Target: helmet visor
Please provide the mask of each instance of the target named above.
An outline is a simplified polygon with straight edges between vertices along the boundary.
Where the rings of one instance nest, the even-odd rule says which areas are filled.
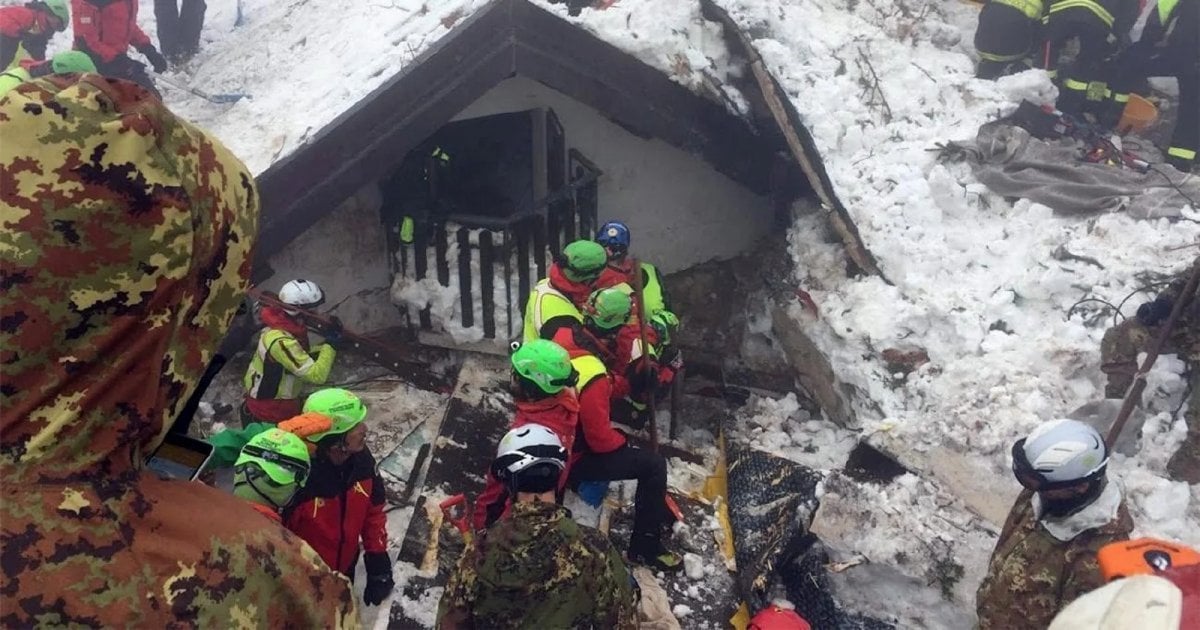
[[[1026,456],[1024,448],[1027,439],[1023,438],[1014,443],[1012,448],[1013,472],[1019,483],[1025,488],[1037,492],[1041,492],[1072,487],[1084,482],[1105,470],[1104,465],[1085,478],[1053,481],[1047,478],[1044,473],[1036,469]]]
[[[247,444],[242,450],[243,454],[262,460],[271,465],[262,467],[272,482],[280,485],[295,484],[301,487],[306,482],[310,469],[309,464],[297,458],[270,450],[254,445]]]

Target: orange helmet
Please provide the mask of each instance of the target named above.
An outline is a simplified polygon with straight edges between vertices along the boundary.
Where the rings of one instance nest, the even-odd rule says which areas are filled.
[[[1101,548],[1097,555],[1100,569],[1105,580],[1109,581],[1133,575],[1160,573],[1168,568],[1200,564],[1200,552],[1189,547],[1176,543],[1150,538],[1140,539],[1111,543]]]

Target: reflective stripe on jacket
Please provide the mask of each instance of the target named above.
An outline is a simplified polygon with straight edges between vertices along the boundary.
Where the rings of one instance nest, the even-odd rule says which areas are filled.
[[[322,384],[327,380],[337,351],[331,346],[323,344],[317,348],[317,359],[313,358],[303,344],[288,332],[278,329],[268,328],[260,335],[259,342],[244,379],[244,387],[249,397],[259,399],[295,399],[301,396],[300,380],[316,385]]]
[[[580,323],[584,322],[582,314],[566,296],[551,286],[548,279],[544,278],[535,285],[529,296],[525,311],[523,333],[524,342],[540,338],[546,323],[558,317],[569,317]]]

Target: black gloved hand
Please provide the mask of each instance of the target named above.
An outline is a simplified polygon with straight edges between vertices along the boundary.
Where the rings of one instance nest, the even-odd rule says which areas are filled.
[[[1142,325],[1150,327],[1156,326],[1168,318],[1173,307],[1173,299],[1165,295],[1160,295],[1154,301],[1145,303],[1140,306],[1136,313],[1136,318]]]
[[[363,600],[366,605],[374,606],[379,604],[392,593],[394,586],[391,563],[386,553],[365,553],[364,561],[367,577]]]
[[[167,61],[159,51],[151,44],[136,49],[145,56],[151,64],[155,73],[163,73],[168,69],[168,65]]]
[[[330,318],[330,325],[324,329],[322,335],[327,343],[331,344],[335,344],[342,340],[343,336],[344,328],[340,319],[335,316]]]
[[[644,393],[652,390],[657,386],[658,380],[658,367],[652,364],[648,366],[639,366],[630,379],[630,387],[633,393]]]

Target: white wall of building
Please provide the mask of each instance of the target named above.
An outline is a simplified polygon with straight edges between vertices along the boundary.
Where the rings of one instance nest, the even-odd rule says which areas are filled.
[[[456,116],[455,120],[540,108],[553,108],[566,132],[567,146],[579,150],[604,172],[600,181],[598,221],[617,219],[627,222],[633,234],[633,253],[657,264],[668,273],[714,259],[727,259],[745,251],[772,229],[772,211],[768,199],[753,193],[712,168],[703,159],[656,139],[641,139],[612,122],[596,110],[535,81],[517,76],[501,83]]]
[[[315,281],[326,292],[326,302],[321,311],[343,302],[333,311],[348,329],[358,332],[372,331],[403,324],[399,309],[390,302],[391,281],[385,232],[380,220],[381,198],[377,186],[372,185],[365,188],[344,202],[271,258],[269,263],[275,274],[260,285],[267,290],[278,291],[285,282],[299,278]]]

